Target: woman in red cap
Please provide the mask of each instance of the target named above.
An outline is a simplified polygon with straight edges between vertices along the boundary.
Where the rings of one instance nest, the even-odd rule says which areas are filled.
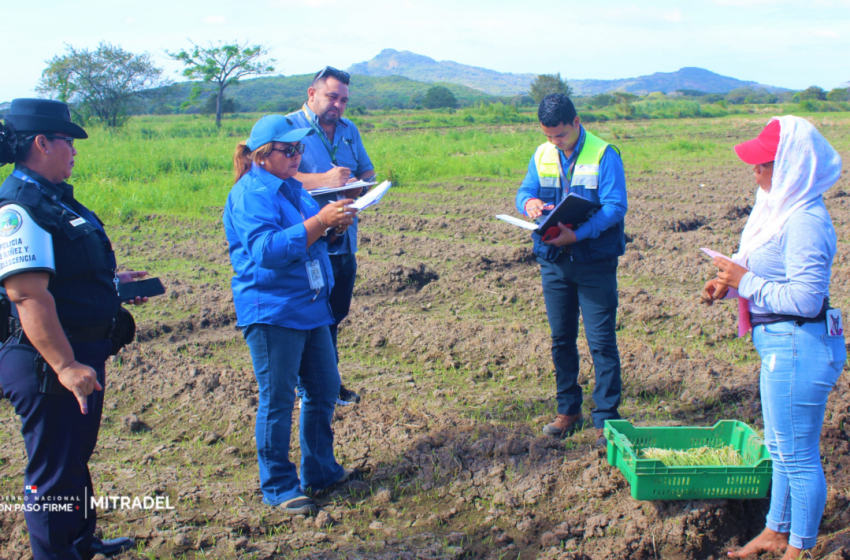
[[[755,553],[785,551],[783,560],[795,559],[815,544],[826,499],[826,483],[820,459],[819,443],[827,398],[842,371],[847,358],[840,310],[829,307],[830,270],[836,251],[836,234],[822,196],[841,176],[841,158],[810,122],[795,116],[773,118],[757,138],[734,147],[741,160],[752,165],[758,189],[755,205],[744,229],[739,249],[731,260],[716,256],[713,263],[720,269],[716,278],[706,282],[700,298],[709,305],[718,299],[739,296],[739,322],[752,328],[753,342],[761,358],[760,389],[763,413],[765,441],[773,461],[772,495],[765,531],[741,549],[727,554],[738,559]]]

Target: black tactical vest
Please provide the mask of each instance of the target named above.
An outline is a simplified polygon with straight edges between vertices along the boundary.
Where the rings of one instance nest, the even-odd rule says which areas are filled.
[[[73,198],[73,187],[67,183],[53,184],[29,169],[19,165],[17,169],[37,183],[33,183],[10,174],[0,187],[0,208],[11,203],[21,205],[34,221],[52,236],[56,272],[49,281],[48,290],[54,298],[60,323],[66,329],[98,327],[111,324],[118,311],[119,303],[115,280],[115,256],[110,242],[104,231],[95,224],[102,225],[98,217]],[[79,224],[82,217],[86,223]]]

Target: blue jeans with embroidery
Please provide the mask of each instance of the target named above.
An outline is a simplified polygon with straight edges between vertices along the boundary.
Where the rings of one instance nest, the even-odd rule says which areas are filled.
[[[266,324],[253,324],[242,329],[251,354],[255,374],[259,387],[259,400],[255,430],[261,487],[264,503],[274,506],[303,495],[303,489],[321,490],[337,481],[345,473],[333,455],[333,434],[331,422],[340,383],[331,337],[327,325],[307,331]],[[294,464],[289,460],[289,452],[296,383],[304,387],[300,417],[301,475],[300,481]]]
[[[790,321],[754,326],[753,341],[761,359],[760,386],[763,412],[765,441],[773,461],[772,492],[766,527],[781,533],[790,533],[789,545],[802,549],[813,548],[826,501],[826,483],[821,461],[819,443],[827,399],[843,369],[847,356],[843,336],[829,336],[824,322],[799,325]]]

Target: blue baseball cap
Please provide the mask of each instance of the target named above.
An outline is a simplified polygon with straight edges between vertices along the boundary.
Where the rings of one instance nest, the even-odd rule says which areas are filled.
[[[290,118],[282,115],[265,115],[252,127],[250,137],[247,141],[247,146],[252,151],[270,142],[296,142],[306,137],[316,132],[311,128],[298,128]]]

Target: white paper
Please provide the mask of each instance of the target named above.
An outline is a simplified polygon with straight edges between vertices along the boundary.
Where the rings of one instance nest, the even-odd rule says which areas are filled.
[[[725,259],[731,260],[730,258],[720,253],[708,248],[701,248],[701,250],[711,258],[718,257],[727,258]]]
[[[507,215],[495,215],[496,218],[511,224],[530,231],[536,231],[538,228],[537,224],[529,222]]]
[[[377,184],[373,181],[363,180],[337,187],[319,187],[319,188],[307,191],[312,196],[332,193],[363,187],[371,186]]]
[[[359,198],[352,204],[348,207],[356,209],[362,212],[363,210],[378,203],[386,192],[389,190],[392,185],[389,181],[384,181],[384,182],[368,192],[368,193]]]

